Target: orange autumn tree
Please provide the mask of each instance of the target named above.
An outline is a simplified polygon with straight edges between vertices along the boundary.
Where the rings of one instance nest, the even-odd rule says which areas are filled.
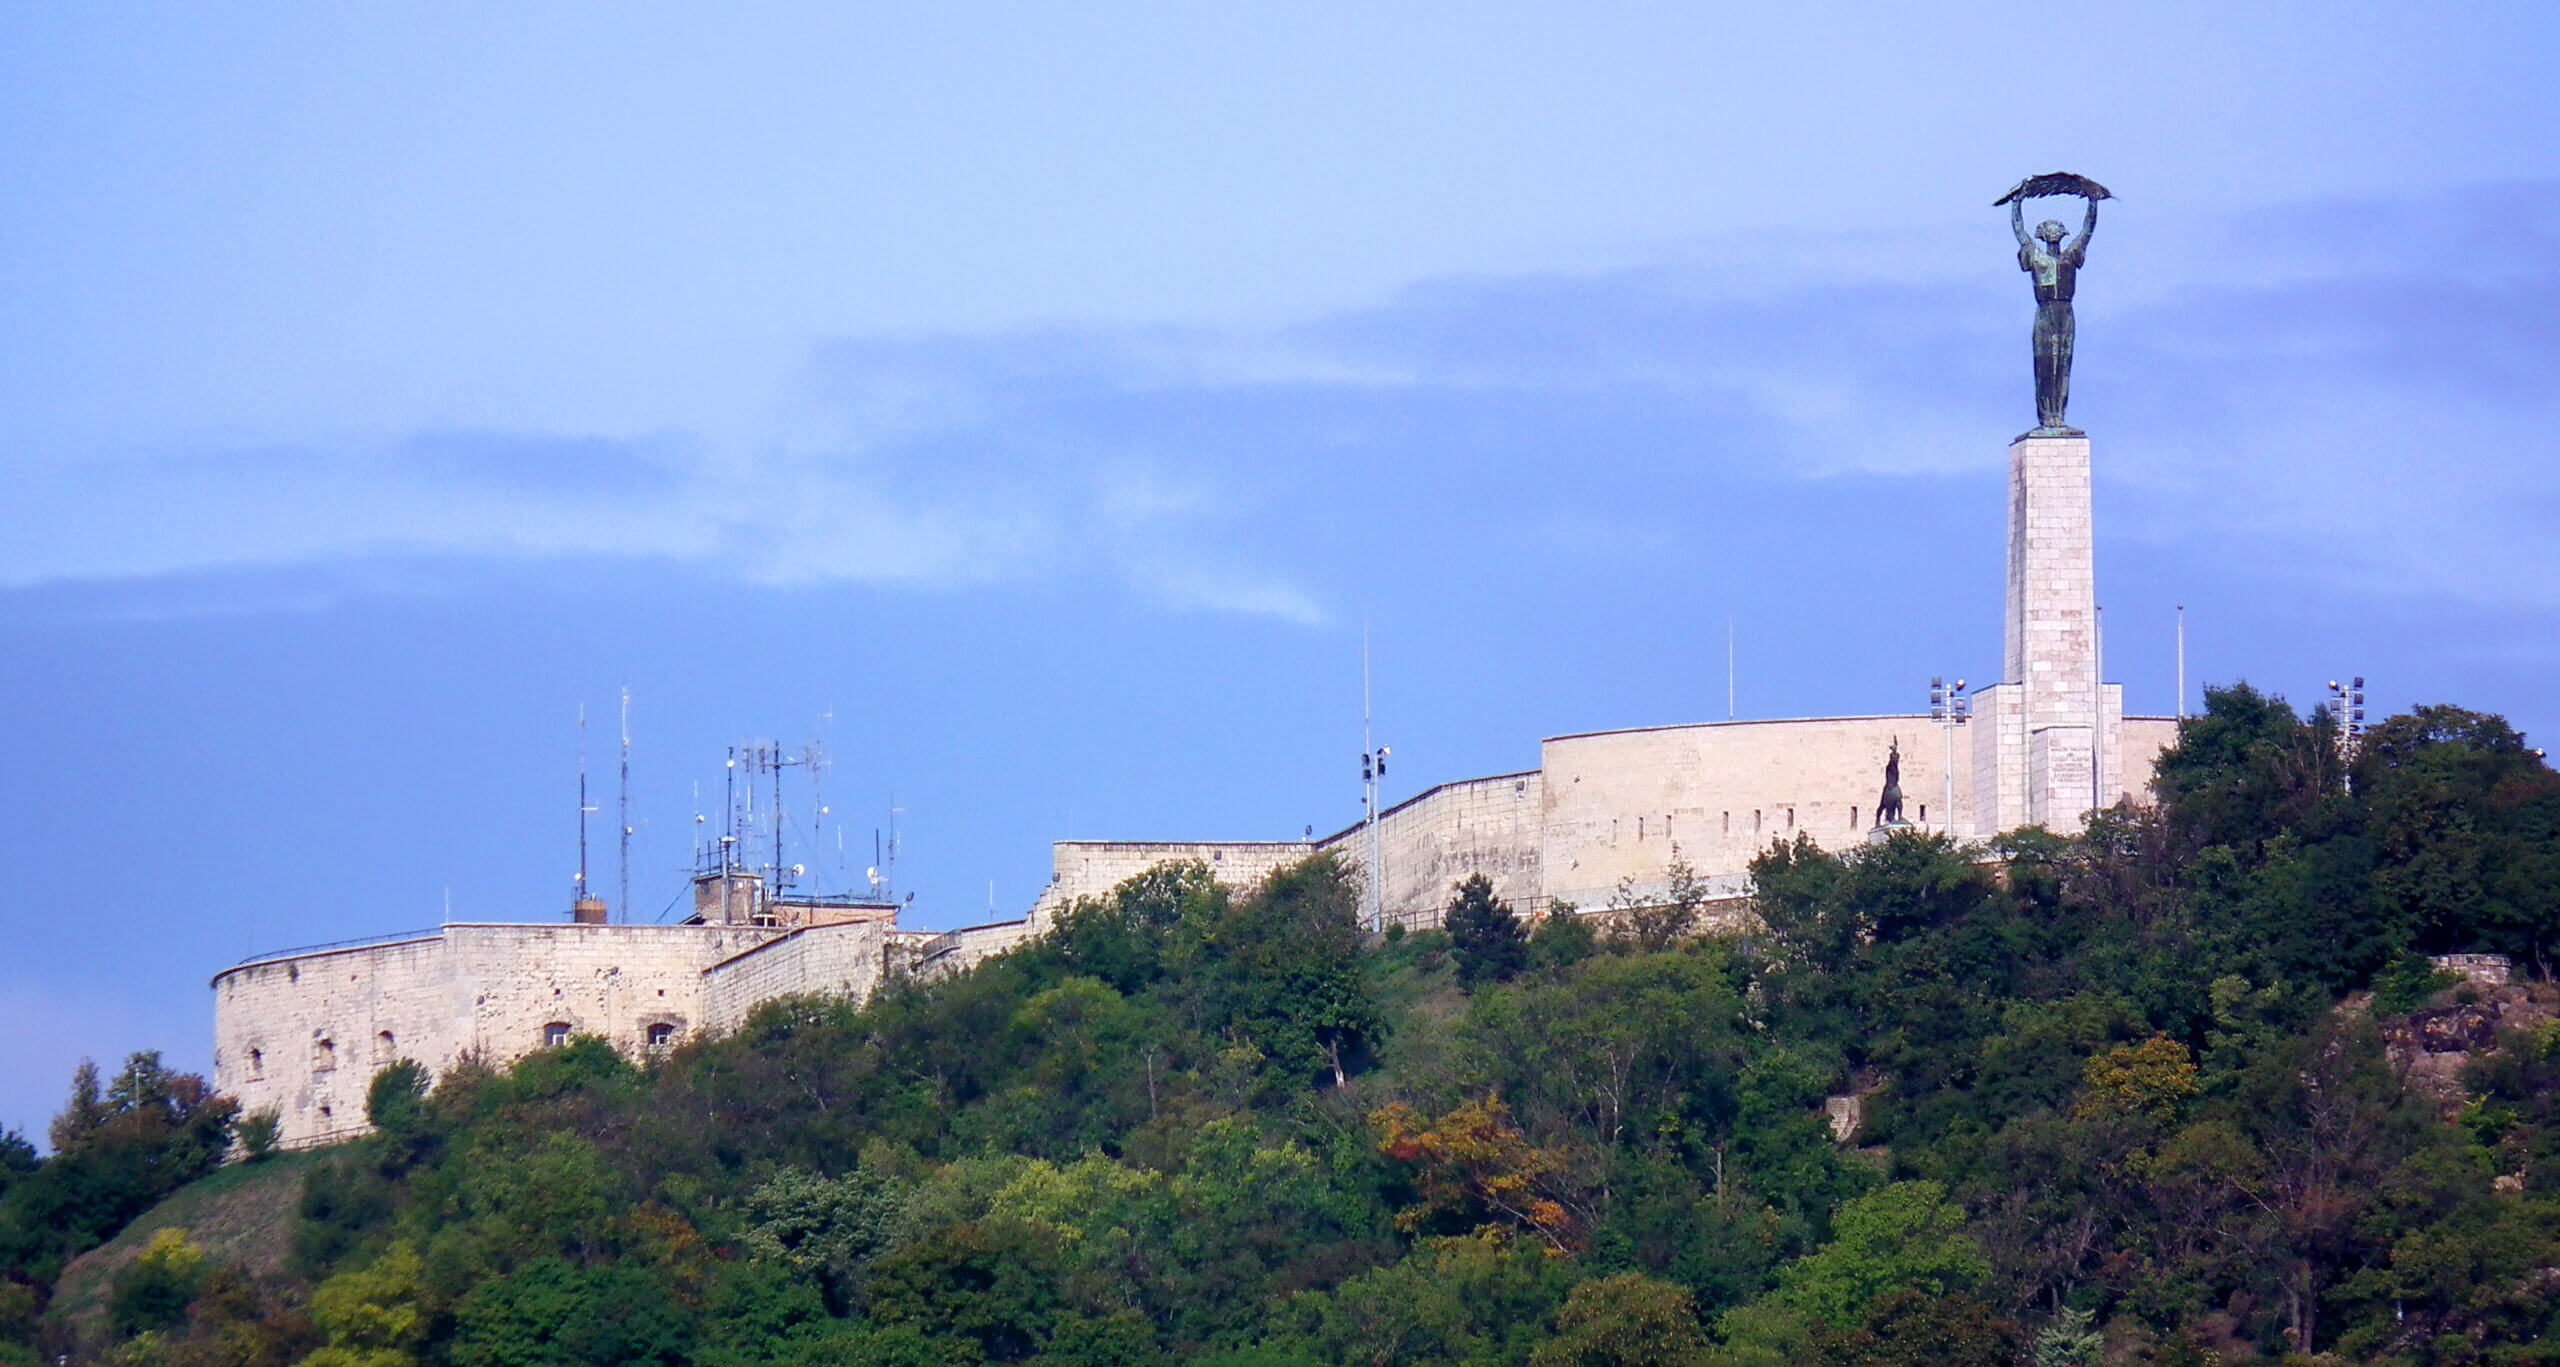
[[[1411,1233],[1447,1223],[1468,1223],[1477,1231],[1521,1234],[1537,1239],[1554,1255],[1580,1249],[1587,1224],[1566,1202],[1568,1162],[1562,1150],[1536,1147],[1515,1127],[1497,1094],[1463,1103],[1434,1121],[1398,1101],[1371,1114],[1382,1154],[1413,1167],[1411,1182],[1420,1200],[1397,1213],[1397,1227]]]

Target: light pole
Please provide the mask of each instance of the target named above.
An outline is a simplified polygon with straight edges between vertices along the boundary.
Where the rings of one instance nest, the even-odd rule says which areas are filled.
[[[1361,763],[1363,790],[1363,819],[1367,860],[1366,874],[1369,930],[1384,934],[1383,870],[1381,841],[1377,821],[1379,814],[1379,786],[1385,773],[1389,749],[1374,744],[1368,627],[1364,621],[1362,640],[1363,748]]]
[[[2356,750],[2366,729],[2365,680],[2363,676],[2353,676],[2345,687],[2335,680],[2327,682],[2333,716],[2338,724],[2342,764],[2351,764]],[[2342,774],[2342,784],[2351,792],[2352,777]]]
[[[1969,721],[1970,702],[1966,681],[1960,678],[1949,689],[1942,676],[1933,676],[1930,689],[1931,717],[1944,733],[1945,749],[1942,827],[1951,840],[1956,838],[1955,808],[1953,802],[1953,752],[1955,732]]]
[[[1387,747],[1377,746],[1363,751],[1362,766],[1364,815],[1368,862],[1369,929],[1383,935],[1383,874],[1379,818],[1379,788],[1385,772],[1390,751]],[[1364,746],[1369,743],[1368,728],[1364,721]]]

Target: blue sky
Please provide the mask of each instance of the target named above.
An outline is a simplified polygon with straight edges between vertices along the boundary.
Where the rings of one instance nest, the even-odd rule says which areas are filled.
[[[0,688],[0,848],[16,872],[0,969],[0,1125],[41,1132],[77,1060],[151,1048],[205,1066],[212,972],[254,950],[435,924],[558,915],[573,871],[578,707],[603,770],[616,687],[634,693],[637,910],[651,917],[680,890],[694,799],[738,738],[824,739],[845,853],[804,851],[829,878],[857,876],[894,803],[919,925],[1019,912],[1060,836],[1279,838],[1356,817],[1361,625],[1373,634],[1380,733],[1399,753],[1390,793],[1534,764],[1541,734],[1721,717],[1728,621],[1746,717],[1917,708],[1930,676],[1996,669],[2002,450],[2029,422],[2026,291],[1992,198],[2026,172],[2079,169],[2113,186],[2084,280],[2073,414],[2095,437],[2108,663],[2140,710],[2172,706],[2172,608],[2187,605],[2192,681],[2250,678],[2309,703],[2328,677],[2362,671],[2382,707],[2453,700],[2559,731],[2560,128],[2548,89],[2560,28],[2546,6],[2148,5],[2109,15],[2012,8],[1481,6],[815,7],[14,8],[0,18]]]

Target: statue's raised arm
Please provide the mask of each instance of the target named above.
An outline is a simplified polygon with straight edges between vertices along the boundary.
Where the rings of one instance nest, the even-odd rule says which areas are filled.
[[[2102,190],[2100,195],[2087,198],[2083,224],[2079,232],[2064,249],[2064,255],[2075,267],[2084,262],[2087,245],[2093,233],[2098,211],[2098,198],[2104,197]],[[2013,216],[2022,219],[2022,204],[2013,206]]]

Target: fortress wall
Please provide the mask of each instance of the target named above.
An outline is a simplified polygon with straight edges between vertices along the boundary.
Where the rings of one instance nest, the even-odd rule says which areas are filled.
[[[1255,885],[1280,868],[1299,862],[1317,851],[1313,842],[1114,842],[1081,840],[1053,842],[1053,877],[1033,906],[1028,920],[1043,930],[1079,899],[1103,896],[1121,883],[1168,862],[1197,862],[1207,865],[1221,883],[1241,891]]]
[[[787,994],[816,994],[844,997],[858,1003],[866,1000],[885,976],[887,949],[894,928],[882,920],[830,924],[794,931],[702,970],[702,1026],[713,1031],[730,1031],[740,1026],[758,1003]]]
[[[227,971],[215,979],[216,1088],[240,1099],[245,1113],[275,1108],[284,1144],[297,1148],[363,1133],[366,1091],[379,1068],[405,1056],[440,1074],[469,1054],[498,1067],[544,1046],[546,1026],[564,1022],[577,1034],[598,1034],[633,1057],[643,1053],[650,1024],[669,1024],[680,1038],[704,1025],[703,968],[783,932],[758,927],[449,925],[430,938],[271,959]]]
[[[244,1115],[273,1109],[280,1122],[280,1142],[300,1148],[365,1131],[365,1098],[373,1076],[384,1065],[404,1055],[446,1061],[468,1047],[468,1018],[454,1009],[450,958],[442,935],[427,938],[260,962],[228,970],[215,979],[214,1087],[240,1101]]]
[[[1772,843],[1804,832],[1825,848],[1840,849],[1863,839],[1874,820],[1889,744],[1899,736],[1905,820],[1930,831],[1946,830],[1946,740],[1930,717],[1920,715],[1708,724],[1558,737],[1545,741],[1542,864],[1547,894],[1592,910],[1607,905],[1621,879],[1629,879],[1640,898],[1661,896],[1674,850],[1709,882],[1712,895],[1733,896],[1745,891],[1748,863]],[[1958,736],[1954,778],[1960,807],[1971,782],[1974,751]]]
[[[1546,902],[1541,882],[1542,774],[1534,771],[1443,784],[1387,810],[1379,819],[1379,847],[1385,867],[1384,914],[1389,924],[1402,924],[1412,931],[1439,927],[1457,884],[1473,873],[1484,873],[1516,913],[1525,917],[1541,912]],[[1364,828],[1356,825],[1324,841],[1324,848],[1367,877],[1368,845]]]
[[[1048,932],[1052,923],[1027,917],[1020,920],[987,924],[948,931],[896,930],[887,939],[903,970],[926,982],[966,971],[987,959],[1012,950]]]
[[[573,1034],[602,1036],[618,1050],[635,1057],[642,1053],[650,1024],[672,1024],[679,1040],[703,1029],[706,1022],[705,969],[740,952],[780,937],[785,931],[747,926],[594,926],[542,925],[457,925],[446,928],[458,980],[469,985],[473,1044],[493,1067],[543,1047],[549,1024],[567,1023]]]
[[[2140,805],[2152,802],[2151,786],[2160,754],[2176,742],[2179,721],[2173,717],[2145,717],[2125,716],[2121,720],[2117,747],[2120,789]]]

